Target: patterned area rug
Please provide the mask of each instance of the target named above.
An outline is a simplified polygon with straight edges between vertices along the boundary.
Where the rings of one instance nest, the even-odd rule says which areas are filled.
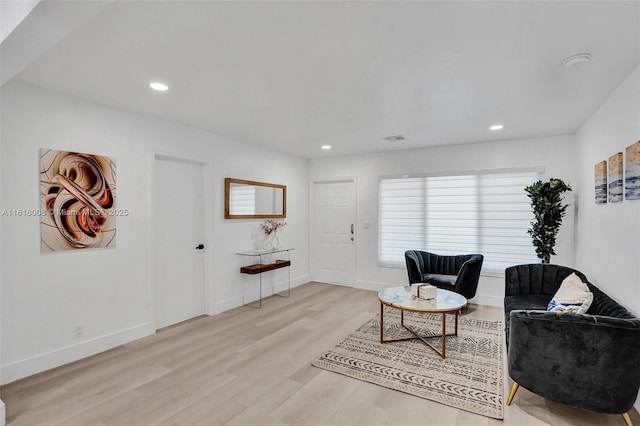
[[[459,320],[458,336],[448,336],[446,342],[446,360],[418,340],[413,340],[380,344],[379,339],[379,322],[377,318],[369,320],[335,347],[311,364],[317,367],[444,404],[478,414],[497,419],[503,419],[503,364],[502,355],[503,327],[501,321],[491,321],[469,318],[462,316]],[[411,326],[424,336],[437,334],[441,329],[441,315],[405,313],[405,323]],[[400,326],[398,310],[385,308],[385,338],[411,337],[410,333]],[[454,316],[448,315],[447,333],[454,331]],[[429,342],[440,350],[440,338],[436,337]]]

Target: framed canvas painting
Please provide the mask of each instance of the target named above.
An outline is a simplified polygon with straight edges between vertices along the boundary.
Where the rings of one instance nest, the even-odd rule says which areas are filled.
[[[622,177],[622,152],[619,152],[608,158],[608,202],[618,202],[622,201],[623,193],[622,184],[623,182]]]
[[[114,158],[90,154],[46,149],[40,149],[40,200],[42,213],[40,222],[41,252],[45,253],[92,248],[116,247],[116,163]]]
[[[640,140],[626,148],[625,182],[625,200],[635,200],[640,199]]]
[[[607,202],[607,161],[601,161],[595,165],[594,171],[595,181],[595,200],[596,204],[603,204]]]

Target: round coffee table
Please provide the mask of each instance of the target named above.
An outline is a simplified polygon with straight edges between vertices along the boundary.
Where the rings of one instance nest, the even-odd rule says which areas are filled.
[[[385,343],[417,339],[421,340],[424,344],[439,354],[442,358],[446,358],[446,335],[457,335],[458,329],[458,316],[460,309],[467,305],[467,300],[464,296],[448,290],[437,288],[437,298],[426,300],[412,296],[410,287],[399,286],[385,289],[379,292],[378,296],[380,303],[380,342]],[[429,343],[425,337],[421,336],[412,328],[404,323],[404,311],[422,313],[433,313],[442,314],[442,330],[441,334],[427,337],[432,338],[436,338],[440,337],[442,341],[441,351]],[[413,334],[414,337],[384,340],[384,305],[392,308],[400,310],[400,322],[403,327]],[[454,333],[446,334],[446,314],[451,314],[455,315],[455,329]]]

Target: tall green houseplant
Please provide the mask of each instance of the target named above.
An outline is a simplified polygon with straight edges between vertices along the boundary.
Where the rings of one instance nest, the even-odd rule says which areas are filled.
[[[550,256],[555,254],[554,247],[556,243],[556,237],[569,204],[563,204],[563,199],[562,195],[566,192],[572,190],[569,184],[565,184],[561,179],[554,178],[550,178],[548,182],[544,182],[540,180],[524,188],[528,196],[531,200],[531,204],[534,214],[534,218],[528,231],[532,238],[536,250],[537,256],[541,259],[543,263],[550,263]]]

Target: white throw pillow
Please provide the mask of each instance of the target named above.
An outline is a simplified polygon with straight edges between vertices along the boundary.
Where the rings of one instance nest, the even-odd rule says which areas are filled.
[[[569,313],[586,313],[590,306],[593,300],[593,295],[586,284],[574,273],[573,273],[563,280],[560,287],[548,305],[547,311]]]

